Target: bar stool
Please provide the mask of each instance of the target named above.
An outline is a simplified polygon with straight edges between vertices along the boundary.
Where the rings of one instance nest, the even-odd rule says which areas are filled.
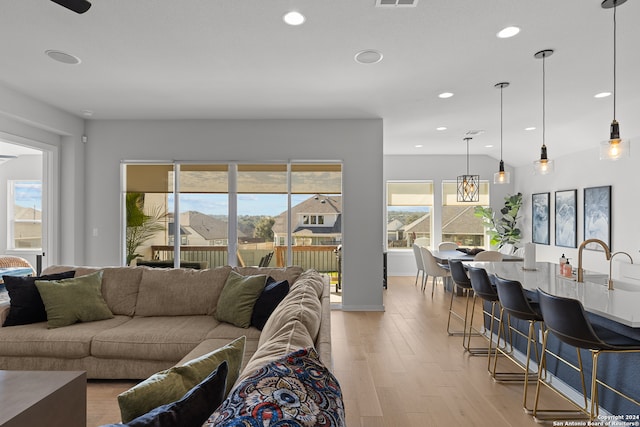
[[[451,291],[451,298],[450,302],[447,326],[447,331],[450,336],[455,335],[463,335],[463,346],[466,340],[467,325],[470,297],[472,290],[471,282],[467,274],[464,266],[461,260],[449,259],[448,263],[453,283],[453,287]],[[460,289],[466,298],[465,310],[464,315],[458,313],[453,310],[453,301],[456,288]],[[451,319],[452,315],[462,321],[464,326],[462,331],[452,331],[450,327]]]
[[[526,413],[531,413],[534,409],[527,407],[527,398],[529,379],[536,380],[537,372],[530,371],[531,349],[533,348],[538,366],[540,366],[540,357],[536,341],[536,324],[543,330],[543,318],[538,304],[530,301],[527,297],[523,288],[519,281],[501,278],[496,275],[494,281],[501,305],[500,320],[504,326],[505,320],[503,316],[507,315],[507,327],[501,329],[505,334],[503,339],[507,342],[506,331],[510,332],[509,342],[513,343],[511,336],[512,331],[519,334],[527,339],[526,360],[524,364],[513,356],[513,348],[509,351],[500,350],[500,346],[496,346],[493,371],[496,381],[524,381],[523,400],[523,407]],[[515,372],[497,372],[497,357],[499,351],[525,372]],[[524,335],[520,330],[511,327],[511,317],[528,322],[528,334]],[[500,333],[497,340],[500,341]]]
[[[598,391],[598,384],[602,385],[622,397],[640,406],[640,402],[626,395],[597,379],[598,357],[603,353],[623,353],[640,352],[640,342],[591,323],[587,317],[581,302],[575,299],[551,295],[538,288],[539,302],[546,329],[543,335],[541,366],[546,364],[547,343],[549,331],[561,342],[575,347],[578,354],[578,367],[569,365],[579,371],[582,382],[584,401],[584,406],[582,407],[554,388],[540,376],[541,368],[539,371],[533,415],[540,420],[538,406],[540,389],[541,385],[545,385],[570,402],[578,408],[580,413],[585,414],[592,422],[599,414]],[[592,371],[590,389],[591,401],[588,405],[584,376],[584,371],[580,354],[580,348],[589,350],[592,358]]]
[[[485,336],[488,340],[488,348],[470,348],[470,342],[471,338],[470,334],[466,335],[467,340],[466,344],[462,343],[466,350],[473,356],[487,356],[487,370],[493,376],[491,368],[491,357],[493,350],[493,339],[492,335],[496,319],[498,330],[503,326],[497,316],[496,309],[499,305],[499,297],[489,278],[488,274],[484,268],[473,267],[469,266],[468,270],[472,288],[474,292],[470,324],[469,330],[473,331],[473,320],[475,311],[476,299],[480,298],[483,302],[488,302],[491,306],[491,310],[489,313],[484,307],[484,303],[482,310],[484,315],[488,315],[490,319],[490,324],[487,335],[485,327]]]

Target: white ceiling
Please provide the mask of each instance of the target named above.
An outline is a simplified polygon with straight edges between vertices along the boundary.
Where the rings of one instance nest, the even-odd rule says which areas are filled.
[[[607,137],[613,113],[613,98],[594,99],[595,93],[613,90],[613,11],[601,9],[599,0],[418,0],[417,7],[375,8],[375,0],[96,0],[88,12],[80,16],[48,0],[3,1],[0,16],[0,81],[28,95],[81,117],[86,109],[93,112],[91,119],[272,118],[384,118],[384,154],[465,154],[464,135],[469,130],[485,130],[471,142],[471,153],[500,157],[500,91],[493,86],[503,80],[511,83],[504,91],[504,160],[508,165],[524,165],[538,157],[542,138],[542,61],[534,58],[535,51],[554,48],[555,54],[546,60],[546,141],[551,158],[594,147]],[[629,1],[618,8],[617,115],[624,139],[640,136],[640,54],[640,1]],[[80,65],[66,65],[53,61],[43,53],[49,49],[62,50],[83,59]],[[364,49],[377,49],[385,56],[379,64],[361,65],[353,60],[355,54]],[[307,16],[306,24],[293,28],[282,23],[283,13],[294,8]],[[512,39],[497,39],[496,32],[509,25],[520,26],[522,32]],[[454,97],[442,100],[436,95],[444,91],[454,92]],[[447,126],[447,131],[436,131],[437,126]]]

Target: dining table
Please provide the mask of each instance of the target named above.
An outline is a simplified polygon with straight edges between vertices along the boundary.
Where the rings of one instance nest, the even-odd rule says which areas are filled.
[[[465,262],[475,261],[474,260],[475,255],[471,255],[461,251],[457,250],[433,250],[432,253],[434,257],[439,264],[448,264],[448,260],[451,259],[459,260]],[[503,254],[502,262],[514,262],[523,261],[524,258],[513,255],[509,255]]]

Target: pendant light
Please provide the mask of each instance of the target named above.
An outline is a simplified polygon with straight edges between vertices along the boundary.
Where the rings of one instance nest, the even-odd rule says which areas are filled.
[[[500,154],[499,171],[494,174],[494,184],[506,184],[510,183],[510,173],[504,170],[503,153],[503,89],[509,86],[509,82],[496,83],[495,88],[500,88]]]
[[[617,92],[616,87],[616,55],[617,51],[616,40],[616,10],[618,6],[626,2],[626,0],[606,0],[602,2],[601,7],[605,9],[613,8],[613,120],[610,127],[610,136],[609,140],[600,142],[600,160],[617,160],[623,157],[628,157],[630,154],[630,141],[620,139],[619,124],[616,118],[616,96]]]
[[[466,142],[467,156],[466,154],[467,166],[466,174],[457,177],[457,202],[479,202],[479,183],[480,179],[479,175],[471,175],[469,172],[469,141],[473,138],[469,137],[463,138]]]
[[[551,56],[554,51],[549,49],[538,52],[533,55],[537,59],[542,59],[542,142],[540,159],[535,161],[534,162],[534,174],[545,175],[553,172],[554,168],[554,164],[553,161],[548,159],[547,152],[547,148],[545,142],[545,88],[545,58]]]

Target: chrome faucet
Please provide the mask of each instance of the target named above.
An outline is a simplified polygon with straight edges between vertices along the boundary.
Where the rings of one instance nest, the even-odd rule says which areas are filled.
[[[587,239],[580,244],[578,251],[578,257],[577,278],[577,282],[584,282],[583,276],[582,259],[582,254],[583,250],[588,243],[596,243],[602,246],[605,252],[606,259],[609,260],[611,259],[611,255],[610,250],[606,243],[599,239]]]
[[[614,257],[619,254],[623,254],[628,256],[630,260],[631,264],[633,264],[633,260],[631,256],[627,252],[623,252],[622,251],[611,254],[609,261],[610,266],[609,271],[608,290],[614,290],[612,276],[612,262]]]

